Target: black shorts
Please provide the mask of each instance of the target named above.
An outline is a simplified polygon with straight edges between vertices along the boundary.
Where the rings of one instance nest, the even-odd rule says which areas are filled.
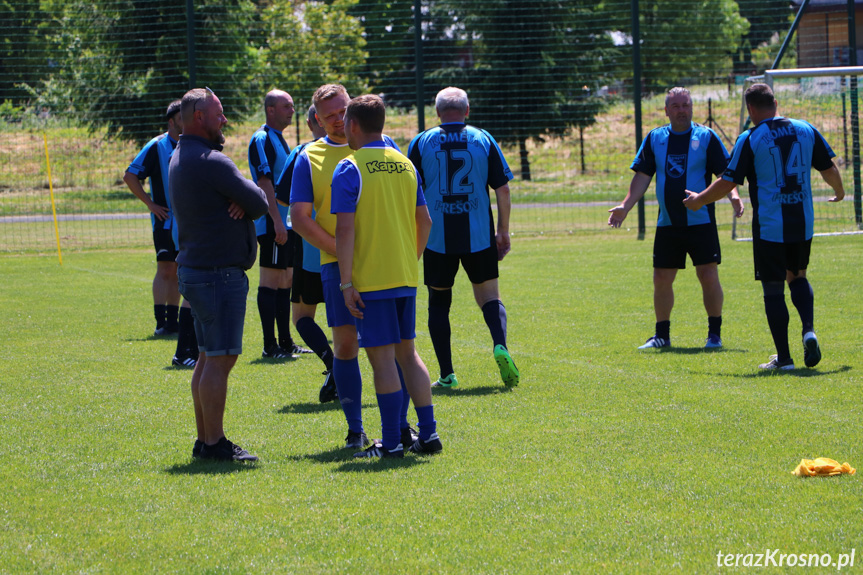
[[[454,255],[455,254],[443,254],[426,249],[423,254],[424,276],[424,285],[440,288],[451,288],[454,284],[455,278],[459,268],[459,262],[463,266],[472,284],[479,284],[499,277],[497,246],[493,245],[489,248],[475,253]]]
[[[309,305],[316,305],[324,302],[321,274],[304,270],[301,266],[295,266],[293,273],[293,284],[291,296],[292,303],[301,303]]]
[[[688,253],[694,266],[712,263],[721,263],[721,253],[717,229],[714,223],[691,226],[657,226],[654,244],[653,263],[653,268],[686,269],[686,257]]]
[[[156,255],[158,262],[175,262],[178,254],[173,239],[171,229],[164,229],[160,226],[153,229],[153,238]]]
[[[275,243],[275,234],[265,234],[257,237],[260,248],[259,263],[260,267],[266,268],[279,269],[281,270],[293,267],[294,254],[293,253],[293,246],[296,241],[295,234],[292,229],[289,229],[286,243],[282,245]]]
[[[753,248],[755,275],[756,281],[786,281],[786,270],[796,275],[802,270],[806,270],[810,259],[811,239],[802,242],[784,243],[772,242],[758,239],[753,241]]]

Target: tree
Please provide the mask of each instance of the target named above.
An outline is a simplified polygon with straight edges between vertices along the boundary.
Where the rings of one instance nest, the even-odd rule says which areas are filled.
[[[488,131],[500,142],[518,144],[520,152],[521,177],[527,181],[531,178],[527,139],[541,139],[548,135],[565,135],[575,126],[591,124],[603,101],[592,95],[603,82],[605,65],[617,55],[609,36],[599,31],[595,18],[602,5],[590,0],[493,0],[467,6],[455,3],[446,5],[452,11],[463,15],[461,27],[453,27],[449,32],[460,36],[471,49],[472,64],[468,67],[451,67],[438,75],[467,90],[471,101],[470,122]]]
[[[49,68],[49,53],[47,43],[42,39],[50,17],[41,9],[39,0],[1,0],[0,5],[0,20],[3,24],[4,32],[0,40],[0,104],[7,101],[16,105],[24,104],[29,94],[20,84],[35,84],[44,76]]]
[[[276,0],[262,14],[263,24],[267,34],[261,46],[261,56],[264,63],[263,75],[269,88],[277,87],[291,93],[298,108],[310,105],[312,96],[316,88],[325,83],[342,83],[351,94],[361,94],[369,88],[363,73],[368,56],[364,49],[366,42],[362,35],[362,29],[357,19],[349,15],[348,11],[355,4],[355,0],[336,0],[330,4],[313,1],[298,2],[290,0]]]
[[[741,43],[739,58],[735,60],[735,73],[750,74],[755,64],[752,51],[763,50],[769,46],[773,37],[778,33],[784,38],[783,32],[787,32],[790,27],[789,18],[793,12],[789,9],[789,0],[753,0],[739,2],[739,12],[750,24],[749,30]],[[778,54],[778,48],[774,50]]]
[[[169,102],[182,96],[188,89],[189,68],[185,11],[173,0],[70,0],[53,8],[54,21],[46,40],[58,58],[56,67],[47,78],[28,87],[38,105],[50,107],[54,112],[73,114],[94,129],[106,128],[109,137],[118,137],[143,143],[164,128],[164,112]],[[259,69],[257,52],[247,39],[247,30],[252,29],[256,14],[255,6],[247,0],[226,3],[215,0],[197,0],[195,8],[195,45],[197,56],[197,82],[199,86],[211,86],[229,113],[244,114],[258,97],[259,87],[254,83],[255,71]]]

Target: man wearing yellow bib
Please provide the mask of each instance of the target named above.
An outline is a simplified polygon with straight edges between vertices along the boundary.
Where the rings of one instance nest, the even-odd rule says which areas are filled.
[[[363,451],[355,453],[355,457],[403,457],[405,447],[416,453],[430,454],[441,451],[442,446],[436,430],[428,370],[415,350],[416,292],[418,281],[418,261],[425,248],[431,228],[431,222],[419,177],[412,163],[396,149],[387,146],[382,135],[385,119],[385,105],[379,96],[365,95],[351,100],[346,109],[345,132],[349,145],[355,152],[336,166],[332,184],[331,211],[336,217],[336,247],[340,277],[340,287],[346,307],[356,319],[359,346],[365,349],[373,370],[382,428],[382,439]],[[401,440],[400,419],[402,392],[396,361],[401,368],[419,420],[419,436],[409,447]]]

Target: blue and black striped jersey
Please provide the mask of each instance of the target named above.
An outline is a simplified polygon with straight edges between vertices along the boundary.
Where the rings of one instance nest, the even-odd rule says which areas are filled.
[[[134,174],[141,180],[149,178],[150,184],[150,194],[152,199],[156,204],[168,208],[169,214],[165,220],[157,223],[165,229],[171,229],[173,225],[169,192],[168,169],[170,158],[177,145],[177,141],[173,140],[167,132],[154,138],[147,143],[133,160],[127,169],[128,172]],[[154,229],[157,224],[156,216],[151,213],[151,222]]]
[[[252,136],[249,146],[248,155],[249,166],[253,180],[256,184],[261,176],[271,180],[275,186],[277,178],[283,171],[288,159],[290,149],[281,132],[265,124],[260,127]],[[273,222],[268,213],[255,221],[256,235],[274,234]],[[279,211],[284,223],[287,216],[288,210],[286,206],[279,205]]]

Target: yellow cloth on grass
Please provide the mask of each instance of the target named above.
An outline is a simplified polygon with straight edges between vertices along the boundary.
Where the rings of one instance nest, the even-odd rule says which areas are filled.
[[[847,461],[841,465],[835,460],[828,458],[818,458],[814,460],[802,459],[801,462],[792,473],[799,477],[822,476],[831,476],[843,474],[848,474],[852,475],[856,474],[856,469],[851,467]]]

